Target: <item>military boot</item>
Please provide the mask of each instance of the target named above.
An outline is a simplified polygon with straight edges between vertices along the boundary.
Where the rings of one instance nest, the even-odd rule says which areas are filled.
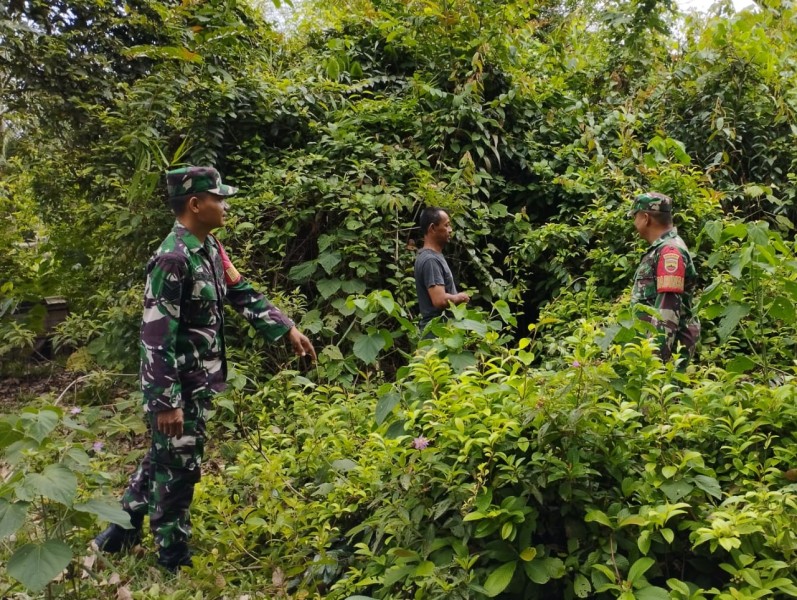
[[[126,529],[117,524],[112,524],[98,535],[93,541],[99,549],[107,553],[117,553],[131,548],[141,543],[142,537],[142,533],[143,515],[133,514],[129,514],[133,529]]]
[[[159,556],[157,561],[160,566],[175,574],[181,567],[192,567],[193,563],[188,545],[184,542],[179,542],[165,548],[163,546],[159,551]]]

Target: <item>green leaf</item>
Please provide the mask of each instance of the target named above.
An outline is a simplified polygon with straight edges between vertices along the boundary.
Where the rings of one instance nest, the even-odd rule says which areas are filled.
[[[3,449],[13,444],[22,438],[23,434],[15,429],[12,424],[5,420],[0,420],[0,449]]]
[[[41,474],[32,474],[27,477],[28,481],[38,494],[44,497],[68,506],[71,506],[77,491],[77,478],[73,472],[64,466],[59,464],[52,464],[47,466]]]
[[[426,577],[430,576],[434,573],[435,565],[432,561],[425,561],[420,563],[417,567],[414,572],[414,577]]]
[[[551,578],[542,559],[538,560],[537,559],[524,563],[524,570],[528,578],[535,583],[542,585],[548,582]]]
[[[674,482],[668,482],[661,485],[661,488],[671,502],[676,502],[690,493],[694,488],[694,486],[683,480],[679,480]]]
[[[289,272],[289,278],[295,281],[303,281],[312,277],[316,271],[317,267],[317,261],[312,260],[293,266]]]
[[[636,561],[631,567],[628,574],[628,580],[632,583],[640,579],[655,563],[655,559],[648,557],[642,557]]]
[[[358,464],[350,459],[339,459],[332,462],[331,466],[338,471],[347,472],[357,468]]]
[[[566,572],[565,564],[561,559],[553,557],[547,557],[542,560],[544,567],[550,578],[555,579],[562,578]]]
[[[345,293],[350,294],[360,294],[364,293],[366,288],[365,284],[362,280],[358,279],[347,279],[342,282],[342,288]]]
[[[317,280],[316,285],[320,293],[325,300],[335,293],[341,288],[341,280],[337,279],[322,279],[318,281]]]
[[[392,314],[396,306],[395,301],[389,293],[390,292],[384,292],[386,293],[377,295],[377,301],[383,308],[387,314]]]
[[[741,355],[734,358],[726,364],[725,368],[728,372],[737,373],[743,373],[754,369],[757,365],[750,358]]]
[[[8,574],[33,592],[37,592],[43,588],[67,567],[72,557],[72,550],[64,543],[59,540],[50,539],[42,544],[30,543],[24,545],[15,551],[8,561],[7,568]]]
[[[140,45],[128,48],[124,54],[133,58],[142,57],[147,57],[153,59],[168,59],[198,63],[203,61],[201,56],[183,47],[167,46],[152,46]]]
[[[520,558],[524,561],[528,562],[533,561],[537,554],[537,549],[533,547],[529,547],[525,549],[520,553]]]
[[[76,504],[73,508],[77,511],[90,513],[98,516],[101,520],[116,524],[128,529],[132,529],[129,513],[122,509],[118,501],[112,501],[95,498],[83,503]]]
[[[372,364],[375,360],[381,350],[385,347],[386,343],[384,339],[379,333],[369,335],[365,334],[360,336],[353,345],[352,350],[356,357],[366,364]]]
[[[468,368],[476,365],[478,361],[473,353],[468,351],[464,351],[462,352],[450,352],[447,357],[449,362],[456,372],[461,372]]]
[[[676,475],[678,471],[677,467],[669,465],[662,468],[662,474],[665,478],[670,479],[675,475]]]
[[[503,300],[498,300],[493,305],[496,310],[503,321],[508,324],[514,324],[516,321],[511,309],[507,302]]]
[[[469,331],[473,331],[482,336],[486,334],[488,330],[488,327],[486,323],[481,322],[471,319],[464,319],[460,320],[452,321],[454,328]]]
[[[743,239],[747,234],[747,226],[744,222],[740,222],[733,225],[726,227],[723,233],[721,238],[723,243],[732,238]]]
[[[606,526],[612,530],[613,526],[607,515],[603,512],[597,509],[592,509],[586,512],[584,519],[585,522],[596,522]]]
[[[60,417],[57,413],[49,410],[42,410],[34,413],[25,412],[20,416],[23,428],[26,434],[40,443],[54,430],[58,423]]]
[[[691,594],[690,590],[688,585],[682,581],[674,578],[669,578],[666,583],[673,590],[688,598]]]
[[[387,570],[383,578],[382,583],[383,586],[387,587],[391,586],[397,582],[404,579],[414,571],[415,567],[414,565],[407,565],[399,566],[397,565]]]
[[[705,475],[697,475],[692,479],[697,487],[718,500],[722,498],[722,491],[718,480],[712,477]]]
[[[769,310],[771,316],[788,324],[793,324],[795,320],[795,308],[793,303],[782,296],[778,296],[772,303]]]
[[[327,274],[331,274],[332,270],[341,262],[342,258],[341,254],[338,252],[325,252],[320,255],[317,260],[318,264],[320,264]]]
[[[494,597],[504,591],[511,581],[517,566],[516,560],[502,565],[490,573],[484,585],[484,589],[489,597]]]
[[[16,502],[12,503],[0,498],[0,540],[1,540],[15,533],[24,523],[27,515],[27,511],[29,504],[25,502]]]
[[[725,341],[728,337],[736,328],[741,319],[748,315],[750,311],[750,307],[746,304],[732,303],[725,309],[723,318],[718,329],[718,334],[721,340]]]
[[[591,585],[589,581],[583,574],[580,573],[575,576],[574,582],[574,592],[577,597],[582,598],[588,598],[592,590]]]
[[[670,595],[668,591],[662,588],[654,586],[647,586],[634,591],[635,600],[670,600]]]
[[[399,402],[401,397],[396,391],[391,391],[379,398],[376,408],[376,421],[377,425],[381,425],[394,408]]]

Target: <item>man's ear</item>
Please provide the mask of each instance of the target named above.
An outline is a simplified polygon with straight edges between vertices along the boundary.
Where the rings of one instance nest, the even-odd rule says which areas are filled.
[[[198,206],[199,200],[200,200],[198,196],[193,196],[188,199],[188,201],[186,205],[188,209],[194,213],[198,213]]]

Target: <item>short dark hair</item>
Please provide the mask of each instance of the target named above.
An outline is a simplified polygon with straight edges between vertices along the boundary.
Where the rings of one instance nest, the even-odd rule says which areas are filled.
[[[667,211],[642,211],[649,215],[654,222],[661,226],[673,226],[673,220],[672,213]]]
[[[173,196],[168,199],[168,203],[172,211],[176,216],[180,216],[185,212],[189,198],[194,196],[197,194],[184,194],[186,195]]]
[[[193,193],[175,196],[168,199],[168,203],[175,216],[179,216],[183,214],[187,207],[187,203],[190,198],[195,197],[199,198],[201,200],[214,194],[207,192],[195,192]]]
[[[428,232],[429,227],[433,224],[439,224],[442,219],[441,214],[446,212],[445,210],[439,207],[428,207],[423,209],[422,214],[421,212],[419,223],[422,235],[425,236]]]

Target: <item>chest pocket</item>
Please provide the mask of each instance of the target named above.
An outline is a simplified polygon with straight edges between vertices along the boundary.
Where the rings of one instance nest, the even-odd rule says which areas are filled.
[[[634,282],[632,292],[632,302],[643,302],[655,299],[657,292],[655,277],[655,271],[652,264],[646,261],[640,265],[635,274]]]
[[[202,273],[203,274],[195,274],[195,278],[189,292],[186,305],[187,319],[190,324],[201,326],[212,326],[217,324],[219,320],[219,300],[217,290],[211,275]]]

